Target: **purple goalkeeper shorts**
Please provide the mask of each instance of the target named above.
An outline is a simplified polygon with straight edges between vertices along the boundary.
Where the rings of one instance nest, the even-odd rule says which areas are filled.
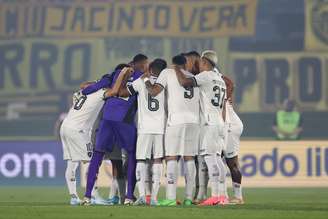
[[[107,120],[102,119],[100,122],[97,134],[96,139],[95,151],[103,152],[107,151],[108,153],[112,151],[116,142],[118,146],[124,149],[129,153],[135,153],[136,149],[136,145],[137,131],[135,126],[130,124],[115,121]]]

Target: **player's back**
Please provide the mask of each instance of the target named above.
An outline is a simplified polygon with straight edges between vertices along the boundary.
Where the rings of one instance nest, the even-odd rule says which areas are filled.
[[[199,92],[199,88],[195,87],[186,88],[182,87],[179,83],[174,69],[165,69],[167,76],[167,90],[168,112],[168,119],[167,121],[169,125],[173,125],[189,123],[199,123],[199,101],[200,97]],[[183,73],[188,77],[193,77],[193,75],[183,69]]]
[[[133,84],[135,89],[137,89],[138,93],[137,100],[138,98],[138,133],[145,134],[164,134],[165,120],[165,110],[164,106],[165,102],[165,95],[163,91],[155,97],[152,97],[147,90],[144,82],[139,77]],[[155,82],[151,81],[153,83]]]
[[[92,94],[80,96],[73,104],[73,105],[69,111],[68,114],[63,123],[66,126],[74,129],[81,130],[90,131],[104,103],[103,97],[104,91],[105,90],[101,89],[96,92],[92,93]]]
[[[224,104],[226,97],[226,85],[220,74],[213,71],[203,71],[199,75],[195,77],[207,82],[201,83],[200,88],[200,99],[202,123],[217,125],[218,124],[223,125],[223,120],[221,115],[223,110]]]

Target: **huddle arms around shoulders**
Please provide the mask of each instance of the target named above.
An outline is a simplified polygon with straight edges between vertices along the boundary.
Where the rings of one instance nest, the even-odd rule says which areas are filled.
[[[126,87],[126,84],[128,79],[132,74],[134,70],[131,68],[126,67],[122,69],[113,87],[112,88],[108,88],[104,94],[104,98],[114,97],[115,96],[126,97],[130,96],[130,95]]]
[[[194,77],[188,78],[187,78],[178,66],[174,66],[174,70],[175,70],[178,81],[181,86],[186,87],[196,87],[197,85],[197,84]]]

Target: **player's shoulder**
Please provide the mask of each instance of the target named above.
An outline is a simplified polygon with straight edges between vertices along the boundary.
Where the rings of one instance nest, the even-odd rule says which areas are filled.
[[[170,68],[166,68],[162,70],[160,74],[160,75],[164,74],[163,75],[174,72],[174,69]]]

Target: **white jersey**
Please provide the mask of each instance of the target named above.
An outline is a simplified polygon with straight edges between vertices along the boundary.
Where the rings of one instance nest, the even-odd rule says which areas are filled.
[[[148,92],[144,82],[141,78],[140,78],[132,82],[132,84],[127,86],[129,92],[132,96],[137,93],[138,107],[138,134],[164,134],[165,120],[165,114],[164,103],[165,99],[164,96],[164,92],[162,92],[158,95],[156,97],[152,97]],[[155,81],[154,79],[150,82],[154,83]]]
[[[101,89],[96,92],[93,93],[85,96],[85,95],[80,96],[77,100],[73,102],[73,105],[69,111],[67,116],[64,120],[62,124],[73,129],[86,131],[91,131],[94,123],[96,120],[98,115],[102,108],[104,103],[103,96],[105,90]]]
[[[167,90],[168,113],[167,124],[169,126],[173,125],[186,124],[199,124],[199,101],[200,97],[199,92],[199,88],[195,87],[196,88],[186,88],[182,87],[179,83],[174,69],[164,69],[161,73],[156,82],[158,84]],[[188,77],[193,77],[193,75],[186,71],[182,70],[184,74]]]
[[[204,71],[194,77],[196,85],[199,86],[200,92],[200,97],[201,113],[202,123],[209,125],[224,125],[222,114],[225,98],[226,100],[226,87],[225,83],[220,74],[214,71]]]

